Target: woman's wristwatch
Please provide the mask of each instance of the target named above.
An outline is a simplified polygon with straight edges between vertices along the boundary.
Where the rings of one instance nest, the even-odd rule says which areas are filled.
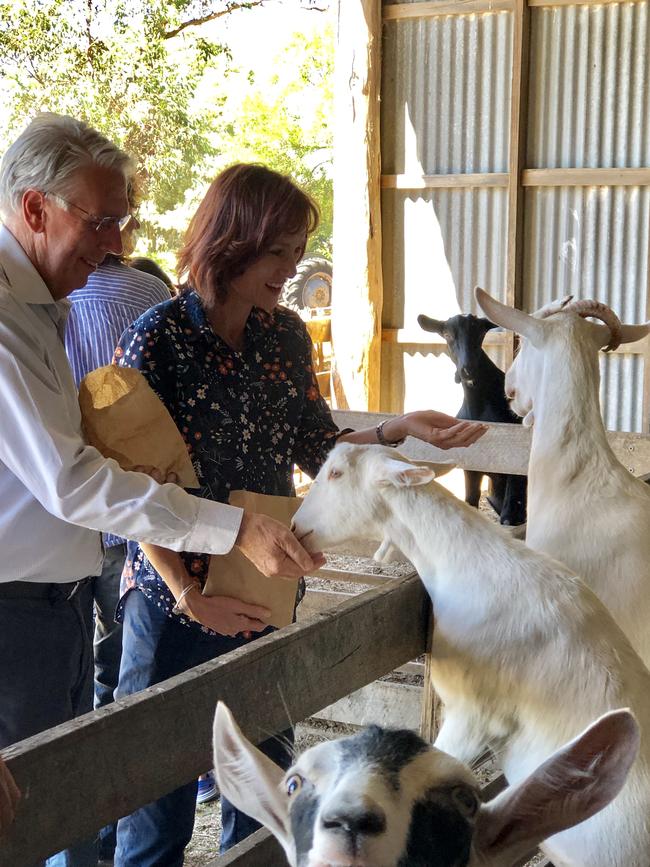
[[[405,441],[406,437],[403,437],[397,441],[391,442],[386,439],[383,431],[384,425],[391,419],[385,419],[376,426],[376,434],[379,445],[380,444],[383,446],[392,447],[396,447],[400,445]]]

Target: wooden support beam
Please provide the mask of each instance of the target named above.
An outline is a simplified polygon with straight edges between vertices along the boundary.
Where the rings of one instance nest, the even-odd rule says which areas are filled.
[[[443,337],[434,333],[410,328],[383,328],[382,333],[382,343],[412,345],[426,347],[436,346],[442,348],[447,348],[447,343]],[[482,343],[482,347],[500,347],[506,345],[510,342],[510,334],[504,331],[500,332],[488,331]]]
[[[650,167],[632,168],[524,168],[523,157],[520,156],[518,174],[521,187],[561,186],[650,186]],[[381,175],[381,189],[417,190],[443,189],[460,189],[480,187],[503,188],[510,187],[510,173],[489,172],[487,173],[465,173],[434,175],[400,174],[396,175]]]
[[[650,167],[641,168],[554,168],[530,169],[523,170],[522,185],[528,187],[553,186],[645,186],[650,185]]]
[[[245,734],[256,743],[317,711],[423,653],[425,648],[429,599],[417,576],[391,581],[307,622],[295,624],[153,687],[7,748],[2,752],[24,795],[14,823],[0,845],[0,867],[25,867],[94,833],[97,829],[189,781],[211,765],[211,727],[217,698],[227,702]],[[91,797],[82,782],[91,767],[96,784]]]
[[[577,5],[599,7],[621,2],[621,0],[527,0],[529,7],[558,7],[575,6]],[[639,2],[637,3],[647,2],[647,0],[625,0],[625,2]]]
[[[340,0],[338,10],[339,17],[335,77],[334,221],[333,229],[334,273],[332,315],[332,331],[334,354],[332,370],[333,403],[340,408],[355,407],[376,410],[380,404],[381,324],[383,297],[382,268],[380,179],[380,130],[379,121],[382,29],[381,0]]]
[[[527,474],[532,430],[519,425],[488,423],[489,430],[478,442],[466,449],[441,450],[410,437],[399,449],[400,453],[415,460],[442,462],[453,462],[462,469],[481,470],[515,474]],[[608,431],[609,443],[617,457],[636,477],[650,471],[650,436],[644,434]],[[384,418],[390,418],[391,414],[343,412],[334,412],[334,419],[339,426],[357,429],[374,425]]]
[[[385,21],[399,21],[448,15],[487,14],[511,11],[520,0],[433,0],[433,2],[399,3],[384,6],[383,17]],[[527,7],[562,7],[579,5],[599,7],[608,4],[619,3],[621,0],[527,0]],[[628,2],[647,2],[647,0],[628,0]]]
[[[384,20],[389,21],[432,17],[446,15],[485,14],[498,12],[511,11],[516,0],[435,0],[435,2],[401,3],[384,6],[383,13]]]
[[[522,176],[526,161],[528,125],[529,57],[530,41],[530,14],[525,0],[517,0],[514,7],[513,36],[513,49],[511,65],[511,108],[509,142],[509,176],[505,304],[521,309],[523,297],[525,196],[522,184]],[[514,358],[515,334],[510,333],[505,355],[505,368],[509,367]]]
[[[381,175],[381,189],[420,190],[443,188],[448,189],[498,187],[504,188],[508,186],[510,176],[506,173],[489,172],[491,173],[468,173],[429,175],[401,174],[395,175]]]

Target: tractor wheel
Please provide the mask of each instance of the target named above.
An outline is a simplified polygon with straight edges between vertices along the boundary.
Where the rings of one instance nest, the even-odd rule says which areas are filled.
[[[321,257],[309,257],[302,260],[298,265],[295,277],[288,281],[283,291],[281,303],[294,310],[299,311],[306,309],[322,308],[331,306],[332,270],[331,262]]]

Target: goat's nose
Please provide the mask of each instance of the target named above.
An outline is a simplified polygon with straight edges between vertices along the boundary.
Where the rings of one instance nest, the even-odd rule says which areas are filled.
[[[323,828],[329,831],[343,831],[350,834],[368,836],[382,834],[386,828],[386,820],[385,813],[378,806],[371,810],[361,807],[357,809],[349,808],[341,810],[329,810],[320,817]]]
[[[295,533],[296,525],[295,521],[293,520],[291,520],[290,527],[291,532]]]

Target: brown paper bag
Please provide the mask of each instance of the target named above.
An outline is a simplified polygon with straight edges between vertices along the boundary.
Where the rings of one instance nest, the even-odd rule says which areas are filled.
[[[91,372],[80,382],[79,397],[83,427],[87,443],[95,447],[106,457],[115,459],[123,469],[130,470],[139,465],[156,467],[165,476],[172,471],[178,475],[180,485],[187,488],[197,488],[199,484],[184,441],[171,416],[139,370],[108,364]]]
[[[279,577],[267,578],[237,549],[233,549],[226,555],[211,555],[208,576],[203,592],[209,596],[221,595],[237,598],[251,604],[262,605],[272,610],[267,622],[279,628],[292,623],[298,580]],[[270,516],[288,526],[302,501],[301,498],[264,495],[245,491],[232,491],[229,500],[231,505]]]

